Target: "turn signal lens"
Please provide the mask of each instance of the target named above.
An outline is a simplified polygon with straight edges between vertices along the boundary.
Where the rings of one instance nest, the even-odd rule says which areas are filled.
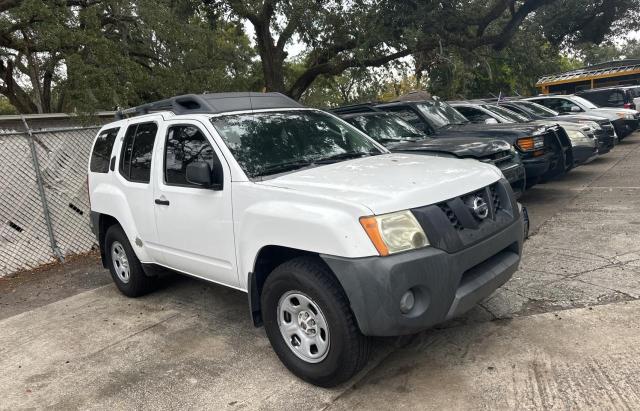
[[[389,252],[388,248],[382,239],[378,227],[376,217],[371,217],[361,217],[360,222],[373,244],[377,250],[380,256],[387,256]]]
[[[520,150],[525,151],[529,151],[536,150],[544,148],[544,137],[540,136],[530,137],[521,138],[517,140],[516,144]]]
[[[517,144],[520,149],[524,151],[529,151],[534,149],[534,142],[532,137],[528,137],[526,138],[522,138],[517,141]]]

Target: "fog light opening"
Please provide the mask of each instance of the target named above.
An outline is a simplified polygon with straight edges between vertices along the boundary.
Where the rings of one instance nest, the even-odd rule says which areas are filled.
[[[414,308],[415,302],[415,298],[414,294],[412,290],[407,290],[403,295],[400,300],[400,310],[403,314],[407,314],[408,313]]]

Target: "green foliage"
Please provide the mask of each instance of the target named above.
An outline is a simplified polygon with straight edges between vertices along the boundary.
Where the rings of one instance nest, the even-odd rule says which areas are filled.
[[[25,87],[17,82],[11,90],[7,87],[0,89],[23,112],[70,111],[88,111],[128,106],[182,93],[255,89],[259,87],[255,77],[255,52],[246,35],[235,23],[210,14],[202,8],[201,2],[192,0],[106,0],[88,2],[89,6],[69,6],[62,1],[26,0],[0,20],[0,35],[5,31],[11,40],[5,47],[0,47],[1,68],[12,77],[29,79]],[[16,21],[28,28],[11,31]]]
[[[591,65],[608,61],[627,59],[640,59],[640,41],[632,39],[622,44],[618,45],[610,41],[598,45],[593,43],[583,44],[578,47],[579,51],[578,52],[585,65]]]
[[[435,56],[437,63],[428,71],[429,83],[429,90],[434,94],[444,98],[481,98],[493,95],[498,96],[500,92],[509,95],[530,95],[536,92],[535,84],[542,75],[581,66],[581,63],[562,56],[558,48],[549,43],[535,25],[527,25],[519,30],[514,36],[509,46],[499,51],[486,47],[470,51],[463,49],[452,49],[448,54]]]
[[[576,62],[561,55],[560,50],[572,50],[587,62],[640,55],[638,42],[630,42],[626,50],[605,41],[640,27],[640,0],[463,0],[450,1],[340,0],[127,0],[0,0],[0,91],[17,110],[24,113],[58,111],[83,112],[129,106],[178,94],[238,90],[272,90],[284,92],[311,105],[327,107],[383,97],[390,98],[425,85],[434,93],[444,97],[483,96],[494,92],[530,94],[539,75],[572,67]],[[294,44],[303,51],[294,59],[287,55],[287,46]],[[407,67],[413,56],[415,67]],[[601,47],[584,45],[606,43]]]
[[[14,106],[9,102],[7,98],[3,97],[0,97],[0,115],[7,115],[16,114],[18,113]]]

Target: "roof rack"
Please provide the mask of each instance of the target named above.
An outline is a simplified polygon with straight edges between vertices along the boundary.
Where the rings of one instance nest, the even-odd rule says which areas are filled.
[[[234,111],[255,110],[278,108],[303,108],[304,106],[292,99],[280,93],[271,92],[267,93],[249,92],[230,92],[224,93],[190,94],[177,96],[162,100],[118,111],[116,115],[117,120],[161,111],[169,111],[175,114],[215,114]]]

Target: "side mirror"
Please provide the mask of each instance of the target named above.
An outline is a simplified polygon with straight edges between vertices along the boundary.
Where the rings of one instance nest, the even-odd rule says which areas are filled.
[[[570,111],[573,112],[581,112],[582,110],[577,106],[571,106]]]
[[[498,124],[498,121],[494,118],[488,118],[484,120],[484,123],[487,124]]]
[[[201,161],[197,161],[187,165],[186,172],[186,182],[206,188],[222,189],[222,184],[217,181],[220,180],[220,176],[215,175],[208,163]]]

